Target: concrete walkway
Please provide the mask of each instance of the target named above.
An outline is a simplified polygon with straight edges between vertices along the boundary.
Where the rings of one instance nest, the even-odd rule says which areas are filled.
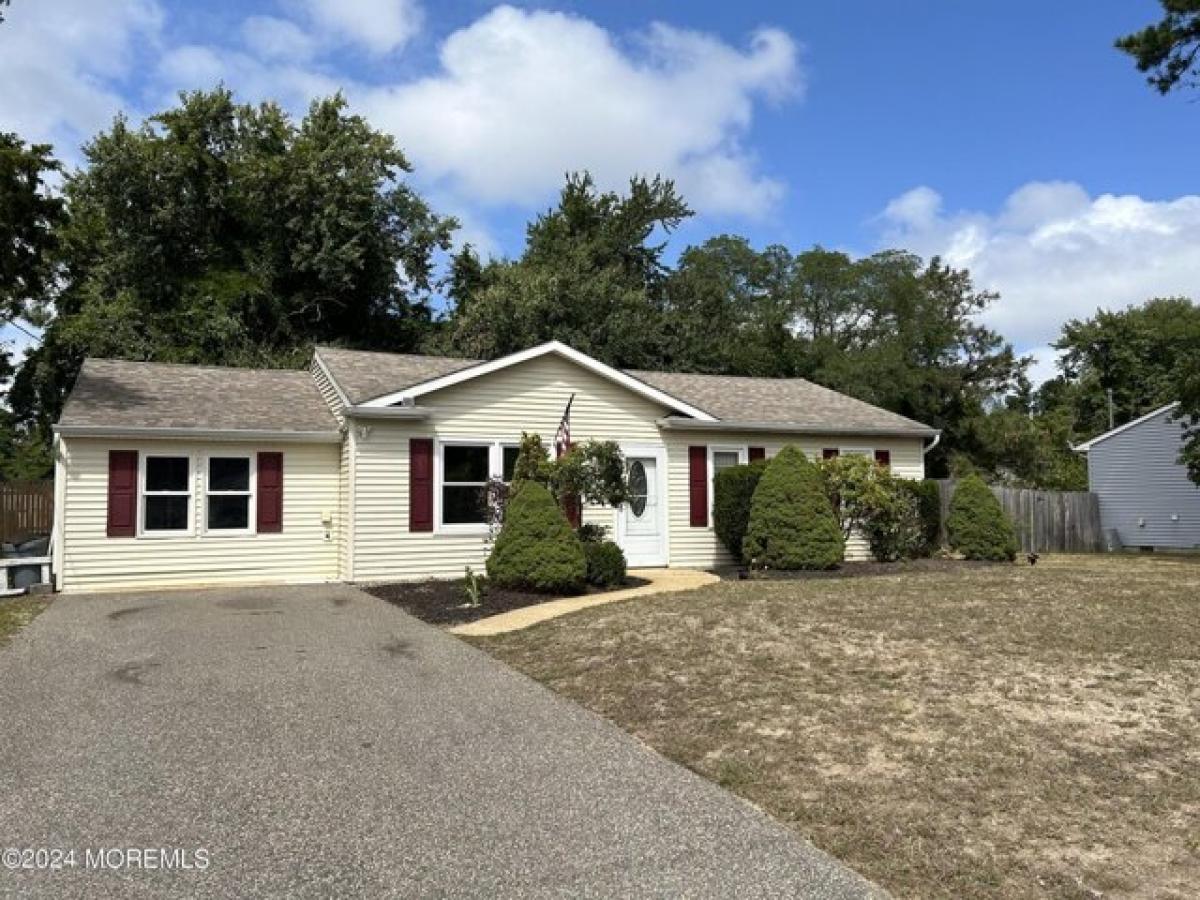
[[[641,596],[690,590],[720,581],[719,577],[711,573],[697,570],[662,568],[630,569],[629,576],[649,580],[649,584],[627,589],[550,601],[532,606],[509,611],[448,629],[452,634],[485,637],[523,629],[542,622],[584,609]]]
[[[859,897],[873,894],[873,886],[744,802],[651,751],[635,739],[466,644],[348,586],[325,586],[61,598],[0,651],[0,847],[74,849],[75,867],[43,872],[0,869],[0,896],[91,897],[235,896],[576,897]],[[97,849],[151,848],[208,854],[207,868],[152,870],[127,862],[115,869],[86,868],[84,852]]]

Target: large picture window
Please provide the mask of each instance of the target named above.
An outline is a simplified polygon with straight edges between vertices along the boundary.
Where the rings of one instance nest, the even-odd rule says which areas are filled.
[[[247,456],[213,456],[208,458],[205,498],[205,527],[207,531],[246,532],[251,529],[252,486],[251,459]]]
[[[187,533],[190,529],[191,491],[191,469],[189,456],[157,456],[149,455],[145,459],[142,499],[142,529],[145,534]]]

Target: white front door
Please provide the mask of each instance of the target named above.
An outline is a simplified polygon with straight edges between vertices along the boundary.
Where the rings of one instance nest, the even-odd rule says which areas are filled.
[[[663,566],[667,564],[666,543],[666,527],[665,468],[661,454],[635,453],[626,455],[627,476],[631,497],[630,501],[622,506],[618,515],[618,542],[624,551],[629,567]]]

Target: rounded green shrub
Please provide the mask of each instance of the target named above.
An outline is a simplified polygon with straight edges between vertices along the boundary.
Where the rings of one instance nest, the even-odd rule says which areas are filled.
[[[976,560],[1009,561],[1014,560],[1018,547],[1014,530],[996,497],[978,475],[969,475],[958,482],[951,504],[947,524],[950,545],[967,559]]]
[[[626,578],[627,566],[626,559],[620,547],[612,541],[605,540],[597,542],[584,542],[584,548],[586,559],[586,579],[589,584],[599,587],[613,587],[623,584]]]
[[[535,481],[520,482],[508,502],[503,526],[486,564],[488,579],[500,587],[551,593],[577,593],[584,587],[587,565],[582,545],[548,490]]]
[[[763,459],[748,464],[728,467],[719,471],[715,479],[714,492],[714,529],[718,537],[735,558],[742,562],[746,561],[743,557],[743,544],[748,525],[753,494],[768,463]]]
[[[836,568],[844,559],[844,541],[819,469],[805,458],[802,452],[793,446],[788,446],[770,460],[759,481],[752,499],[749,520],[743,546],[743,556],[755,567],[787,570]]]

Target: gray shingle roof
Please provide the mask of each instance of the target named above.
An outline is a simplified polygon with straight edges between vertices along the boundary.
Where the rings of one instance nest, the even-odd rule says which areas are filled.
[[[480,360],[433,356],[399,354],[383,352],[350,350],[328,347],[318,347],[317,353],[333,378],[352,404],[358,404],[480,363]]]
[[[86,359],[60,417],[60,425],[117,428],[158,428],[337,433],[338,425],[308,371],[244,369],[98,359]]]
[[[626,373],[690,405],[699,408],[724,421],[830,431],[847,430],[886,431],[929,435],[935,430],[923,424],[805,380],[701,375],[630,370]],[[333,377],[354,405],[479,364],[480,360],[321,348],[317,351]]]
[[[637,371],[627,373],[722,420],[818,430],[891,431],[930,434],[935,430],[915,421],[806,380],[797,378],[763,378]]]

